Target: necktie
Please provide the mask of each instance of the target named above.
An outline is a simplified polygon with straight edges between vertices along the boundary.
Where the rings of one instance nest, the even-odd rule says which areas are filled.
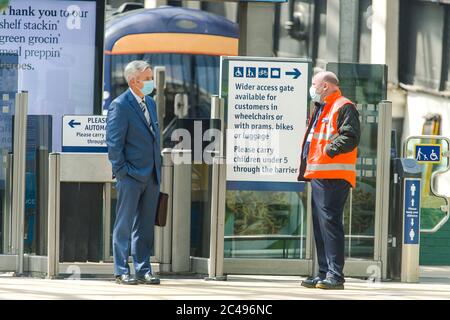
[[[146,120],[148,125],[150,125],[150,120],[148,112],[145,101],[143,99],[140,103],[141,109],[144,114]]]
[[[144,100],[142,100],[140,104],[141,108],[143,112],[148,125],[152,133],[154,132],[153,128],[150,121],[150,117],[146,104]]]

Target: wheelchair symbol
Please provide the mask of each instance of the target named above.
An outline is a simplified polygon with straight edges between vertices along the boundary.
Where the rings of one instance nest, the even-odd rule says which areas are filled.
[[[237,77],[242,77],[244,76],[243,71],[244,71],[243,67],[235,67],[234,70],[234,76]]]
[[[434,151],[434,150],[433,148],[430,155],[430,159],[433,161],[437,161],[438,160],[438,156]]]

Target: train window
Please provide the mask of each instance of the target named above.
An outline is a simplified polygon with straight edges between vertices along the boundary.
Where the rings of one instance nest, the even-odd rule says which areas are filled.
[[[358,59],[360,63],[371,63],[371,35],[373,11],[372,6],[372,0],[360,0],[359,5],[359,59]]]
[[[277,18],[279,21],[277,28],[275,37],[278,42],[275,49],[278,56],[297,57],[311,57],[313,53],[313,47],[314,40],[313,29],[315,1],[311,0],[291,0],[286,7],[285,5],[277,7]]]
[[[126,64],[133,60],[144,60],[149,61],[152,66],[164,66],[166,70],[166,116],[164,122],[165,126],[175,117],[174,112],[174,103],[176,94],[187,94],[189,107],[187,116],[191,118],[210,118],[210,99],[212,94],[217,94],[219,90],[219,67],[220,61],[218,56],[179,54],[129,54],[127,55],[115,55],[111,56],[111,98],[114,99],[127,89],[127,84],[123,76],[123,71]]]
[[[447,38],[445,44],[444,52],[446,52],[446,56],[444,61],[447,67],[443,66],[443,76],[441,89],[445,91],[450,91],[450,76],[449,78],[450,70],[450,6],[447,6],[446,15],[447,13],[446,21],[446,25],[447,31],[446,29]]]

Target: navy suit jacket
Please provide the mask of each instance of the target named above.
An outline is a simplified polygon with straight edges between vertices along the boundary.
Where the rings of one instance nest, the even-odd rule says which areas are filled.
[[[152,97],[146,96],[145,99],[150,115],[152,130],[148,124],[143,113],[130,88],[110,103],[107,117],[106,136],[106,143],[108,147],[108,157],[112,164],[113,175],[119,178],[122,178],[128,175],[139,181],[144,183],[148,182],[152,175],[153,170],[155,170],[157,180],[160,184],[161,171],[161,159],[160,144],[159,127],[157,119],[156,105]]]

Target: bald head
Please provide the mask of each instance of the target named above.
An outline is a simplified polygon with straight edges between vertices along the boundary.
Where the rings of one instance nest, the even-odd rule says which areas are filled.
[[[330,71],[320,71],[322,72],[318,72],[314,77],[315,80],[319,82],[326,82],[330,84],[335,86],[339,86],[339,80],[336,75],[336,74]]]
[[[314,88],[315,94],[316,99],[312,98],[317,102],[323,102],[326,97],[339,89],[339,81],[337,77],[333,72],[327,71],[320,71],[313,77],[312,82],[312,88]]]

